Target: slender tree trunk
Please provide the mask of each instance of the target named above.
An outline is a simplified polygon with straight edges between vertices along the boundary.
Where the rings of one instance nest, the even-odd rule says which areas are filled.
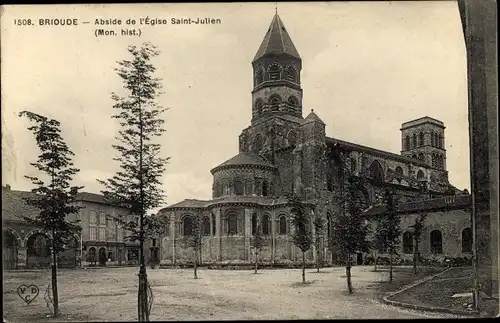
[[[302,282],[305,283],[306,283],[305,274],[305,251],[302,251]]]
[[[141,97],[139,97],[139,135],[140,139],[139,154],[139,172],[140,176],[139,180],[140,182],[140,201],[141,205],[140,212],[140,261],[139,284],[139,297],[140,301],[138,305],[139,307],[139,321],[149,321],[148,307],[147,296],[147,278],[144,255],[144,190],[143,167],[143,127],[142,114]]]
[[[194,261],[194,279],[198,279],[197,272],[197,256],[195,256]]]
[[[60,315],[59,306],[58,292],[57,279],[57,254],[54,241],[55,235],[54,231],[53,233],[52,246],[52,267],[51,265],[52,273],[52,286],[53,302],[54,316],[57,317]]]
[[[258,253],[256,250],[255,255],[255,267],[254,274],[257,274],[258,268]]]
[[[377,253],[375,250],[374,255],[374,272],[377,272],[377,256],[378,258]]]
[[[346,274],[348,289],[348,293],[351,294],[353,293],[351,277],[351,256],[348,252],[347,256],[346,269]]]
[[[393,251],[391,247],[390,253],[390,257],[389,272],[389,282],[391,282],[392,284],[393,278]]]
[[[417,260],[418,262],[417,256],[418,248],[418,244],[415,243],[415,246],[413,252],[413,273],[416,274],[417,274]]]
[[[316,249],[316,263],[317,271],[319,274],[320,268],[320,254],[319,245],[319,241],[318,241]]]

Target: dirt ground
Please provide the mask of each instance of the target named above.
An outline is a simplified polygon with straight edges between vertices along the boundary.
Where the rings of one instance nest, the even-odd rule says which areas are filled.
[[[251,320],[274,319],[338,319],[452,317],[444,314],[421,313],[397,308],[383,304],[377,299],[377,288],[380,282],[387,280],[388,272],[372,272],[373,267],[353,267],[353,285],[355,289],[354,295],[346,294],[345,268],[326,268],[317,273],[311,269],[306,271],[307,284],[301,284],[301,269],[262,270],[256,275],[251,271],[242,270],[232,271],[199,269],[199,279],[195,280],[191,269],[148,269],[148,278],[152,287],[154,299],[150,320]],[[137,321],[137,280],[138,268],[119,268],[60,270],[58,283],[62,316],[58,321]],[[9,322],[47,322],[55,320],[46,316],[49,314],[44,298],[44,294],[50,281],[50,270],[16,272],[12,271],[4,272],[4,318]],[[40,295],[28,306],[17,294],[17,289],[20,284],[29,285],[34,284],[40,287]]]

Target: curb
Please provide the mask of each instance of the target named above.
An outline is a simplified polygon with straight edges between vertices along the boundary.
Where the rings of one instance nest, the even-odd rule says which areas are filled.
[[[421,310],[425,311],[445,313],[452,314],[468,316],[478,316],[480,312],[473,310],[475,311],[465,311],[446,308],[438,307],[433,307],[417,305],[395,301],[388,299],[411,288],[415,287],[419,285],[435,278],[449,271],[455,267],[451,267],[439,273],[425,277],[411,284],[404,287],[398,291],[390,293],[382,298],[383,303],[394,306],[416,310]]]

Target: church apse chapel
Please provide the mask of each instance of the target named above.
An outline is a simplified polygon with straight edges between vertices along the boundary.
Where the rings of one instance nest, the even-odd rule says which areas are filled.
[[[250,125],[242,131],[239,137],[239,153],[211,170],[213,177],[212,199],[207,201],[188,199],[162,209],[157,216],[165,218],[167,224],[163,237],[159,238],[161,263],[187,263],[193,260],[193,251],[187,242],[195,217],[202,216],[202,249],[198,257],[203,262],[252,262],[251,240],[259,222],[263,236],[263,246],[259,257],[262,262],[273,263],[301,261],[301,252],[291,241],[292,227],[290,209],[284,194],[295,192],[309,208],[314,206],[326,223],[324,232],[312,232],[321,236],[321,248],[319,255],[324,263],[332,263],[333,256],[327,248],[332,219],[337,212],[335,197],[340,187],[338,159],[334,158],[334,152],[340,149],[344,152],[344,163],[351,172],[366,179],[365,196],[372,207],[367,211],[369,216],[380,214],[383,210],[375,205],[387,186],[395,191],[400,202],[403,231],[400,254],[412,253],[411,225],[418,213],[425,212],[428,216],[419,250],[424,255],[459,257],[470,255],[472,240],[469,215],[470,196],[449,184],[446,163],[445,124],[428,116],[403,123],[401,129],[402,148],[400,155],[325,136],[325,124],[311,108],[303,118],[301,76],[302,60],[284,24],[276,13],[252,62],[253,82]],[[312,248],[306,255],[308,262],[316,259],[316,249]]]

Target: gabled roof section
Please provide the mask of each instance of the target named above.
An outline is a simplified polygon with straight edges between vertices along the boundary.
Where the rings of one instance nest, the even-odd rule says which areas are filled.
[[[276,13],[266,34],[255,56],[253,61],[255,61],[261,57],[270,54],[287,54],[296,58],[300,60],[300,56],[287,31],[285,27],[278,14]]]
[[[308,116],[302,121],[302,124],[305,124],[311,122],[316,122],[325,125],[325,124],[318,116],[314,111],[313,109],[312,109]]]
[[[255,154],[246,152],[240,152],[239,154],[222,163],[211,170],[212,174],[218,169],[222,167],[229,166],[256,166],[273,167],[275,166],[263,158]]]

